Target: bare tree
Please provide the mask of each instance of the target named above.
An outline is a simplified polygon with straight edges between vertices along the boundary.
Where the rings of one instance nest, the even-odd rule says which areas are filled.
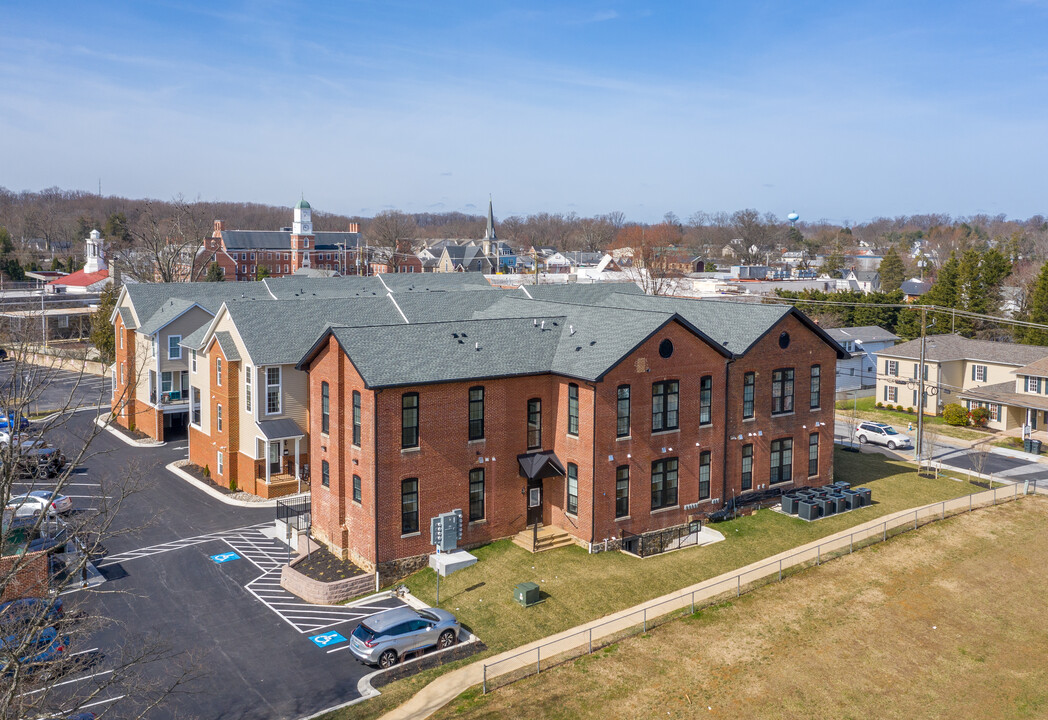
[[[167,204],[147,201],[130,228],[134,243],[126,248],[113,248],[123,270],[131,277],[140,282],[165,282],[198,281],[206,271],[207,264],[194,261],[208,234],[211,221],[203,204],[188,202],[180,195]]]
[[[671,295],[679,290],[683,275],[675,266],[676,253],[671,249],[674,244],[680,241],[681,234],[680,227],[664,223],[649,227],[634,225],[625,227],[618,234],[615,244],[617,248],[630,250],[632,262],[622,268],[627,276],[639,285],[646,294],[655,295]]]
[[[379,247],[389,249],[389,262],[392,273],[397,271],[404,256],[396,251],[401,240],[412,240],[417,225],[411,215],[393,209],[377,214],[367,225],[364,234],[370,244]]]
[[[7,414],[7,439],[0,443],[0,507],[5,507],[0,545],[0,599],[30,598],[0,609],[3,642],[0,646],[0,718],[66,717],[84,707],[105,703],[105,712],[140,718],[192,679],[198,672],[195,664],[175,655],[162,637],[136,637],[130,629],[122,646],[104,657],[91,649],[90,638],[113,622],[97,613],[86,612],[71,592],[87,587],[92,558],[104,553],[104,543],[139,530],[123,526],[117,519],[126,500],[138,490],[141,474],[130,466],[112,480],[101,476],[96,507],[58,516],[46,505],[38,510],[27,497],[34,489],[59,496],[76,477],[73,470],[96,454],[92,443],[103,428],[93,422],[87,431],[70,423],[79,404],[106,406],[111,398],[100,387],[93,399],[82,383],[87,377],[85,355],[53,358],[44,364],[19,327],[6,327],[0,333],[12,359],[4,365],[0,390],[0,404]],[[59,367],[74,374],[74,381],[56,396],[54,383]],[[21,420],[47,400],[51,411],[24,429]],[[54,437],[75,438],[62,446],[68,457],[47,442]]]

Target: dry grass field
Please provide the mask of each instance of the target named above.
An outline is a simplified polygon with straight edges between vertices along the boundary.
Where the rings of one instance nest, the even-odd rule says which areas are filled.
[[[530,717],[549,719],[714,718],[1045,718],[1048,710],[1048,500],[1032,498],[928,526],[765,587],[732,602],[700,612],[484,696],[472,689],[437,714],[438,719]]]

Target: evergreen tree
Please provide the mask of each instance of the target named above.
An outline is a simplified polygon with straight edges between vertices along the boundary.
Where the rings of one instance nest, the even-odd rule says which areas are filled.
[[[957,308],[959,268],[960,264],[955,254],[951,252],[950,258],[940,268],[934,283],[921,299],[921,304],[938,306],[944,308]],[[934,334],[941,334],[950,333],[953,319],[950,313],[932,312],[928,314],[928,325],[934,325]]]
[[[986,313],[986,301],[985,288],[980,270],[980,253],[972,248],[963,252],[958,267],[955,302],[953,306],[957,309],[977,313]],[[957,317],[953,323],[953,329],[958,333],[967,337],[972,337],[978,323],[974,319],[963,317]]]
[[[206,282],[225,282],[225,277],[221,268],[217,262],[213,262],[209,267],[204,280]]]
[[[99,300],[98,308],[91,318],[90,341],[98,351],[103,364],[108,365],[115,360],[115,333],[110,318],[116,306],[119,290],[115,285],[111,284],[102,290]]]
[[[843,255],[836,248],[831,254],[824,259],[821,270],[831,276],[837,276],[840,270],[844,268],[845,263]]]
[[[889,293],[898,290],[905,279],[905,266],[895,247],[890,247],[884,254],[878,270],[880,278],[880,291]]]
[[[1012,264],[1006,255],[996,248],[991,248],[982,254],[980,265],[980,273],[984,290],[984,299],[985,313],[996,314],[1000,312],[1002,301],[1001,293],[1004,282],[1011,272]]]
[[[1031,322],[1048,325],[1048,263],[1044,263],[1041,269],[1028,302],[1028,313],[1022,319]],[[1048,329],[1024,327],[1020,326],[1017,331],[1018,339],[1025,344],[1048,346]]]
[[[263,265],[258,265],[256,273],[256,280],[261,281],[272,276],[267,266]]]

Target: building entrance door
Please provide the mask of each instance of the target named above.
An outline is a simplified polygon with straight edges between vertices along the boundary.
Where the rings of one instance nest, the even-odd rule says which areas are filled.
[[[281,473],[281,442],[279,441],[269,442],[269,457],[270,475],[276,475]]]
[[[543,518],[542,499],[542,487],[541,480],[529,482],[526,495],[527,503],[527,525],[532,525],[541,523]]]

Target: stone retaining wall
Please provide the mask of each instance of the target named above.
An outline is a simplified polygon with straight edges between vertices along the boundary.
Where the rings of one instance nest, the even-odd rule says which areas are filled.
[[[328,583],[315,580],[296,570],[293,565],[283,567],[281,575],[281,587],[306,601],[314,604],[329,605],[338,603],[375,590],[375,574],[367,574],[339,581]]]

